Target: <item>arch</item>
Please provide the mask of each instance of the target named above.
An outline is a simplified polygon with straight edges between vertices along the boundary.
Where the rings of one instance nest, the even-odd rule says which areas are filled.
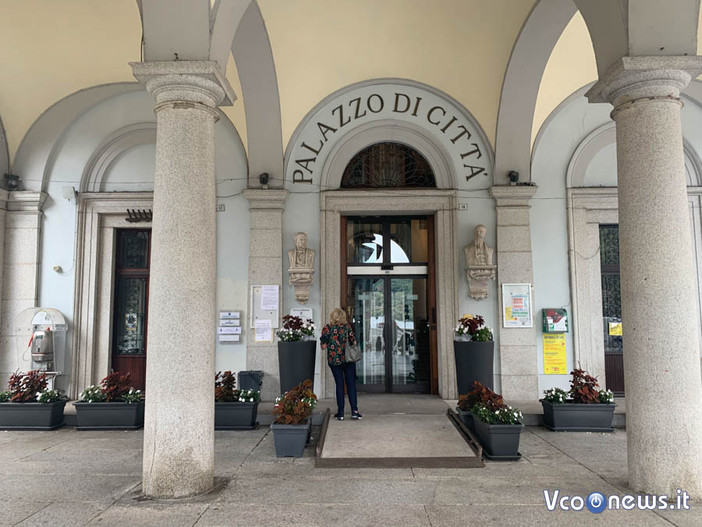
[[[531,181],[531,136],[534,113],[542,76],[552,51],[563,31],[576,12],[576,7],[571,0],[539,0],[531,11],[515,43],[505,74],[498,113],[496,130],[494,183],[497,185],[509,183],[507,173],[511,170],[517,170],[522,176],[522,181]]]
[[[366,123],[350,133],[331,150],[326,162],[322,169],[322,176],[320,186],[320,190],[340,189],[342,175],[352,158],[363,149],[377,143],[389,141],[403,144],[416,150],[425,157],[434,174],[437,189],[450,189],[457,188],[456,175],[451,160],[446,153],[424,129],[411,123],[389,120],[385,120],[380,122]]]
[[[7,142],[6,135],[1,117],[0,120],[0,178],[2,174],[9,173],[9,152]]]
[[[32,190],[39,190],[46,191],[51,170],[60,146],[63,135],[78,118],[89,109],[113,97],[132,92],[141,91],[142,87],[136,82],[100,85],[80,90],[58,101],[43,112],[31,126],[20,143],[13,164],[13,171],[22,177],[26,187],[29,181],[39,181]]]
[[[81,178],[79,192],[100,192],[102,188],[102,181],[116,159],[127,150],[139,145],[150,144],[156,144],[156,122],[143,122],[126,126],[114,132],[104,139],[91,156],[86,165]]]

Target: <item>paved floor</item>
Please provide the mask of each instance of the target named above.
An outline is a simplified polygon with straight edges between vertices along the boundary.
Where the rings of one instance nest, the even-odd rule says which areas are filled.
[[[455,469],[346,469],[314,468],[314,448],[307,448],[303,459],[276,459],[269,429],[263,426],[256,430],[216,432],[216,465],[217,489],[206,496],[180,501],[147,501],[140,497],[142,432],[80,432],[67,427],[51,432],[0,432],[0,525],[46,525],[57,526],[104,525],[137,526],[290,525],[459,526],[476,525],[603,525],[702,526],[702,503],[692,503],[689,511],[663,511],[617,510],[596,515],[587,511],[547,511],[543,490],[563,496],[583,496],[597,490],[610,497],[629,493],[626,484],[626,435],[621,429],[610,434],[554,433],[539,427],[526,427],[519,447],[524,459],[515,463],[487,462],[485,468]],[[360,407],[366,416],[374,414],[370,400]],[[352,427],[361,423],[348,420],[342,424]],[[402,441],[401,431],[395,440]]]

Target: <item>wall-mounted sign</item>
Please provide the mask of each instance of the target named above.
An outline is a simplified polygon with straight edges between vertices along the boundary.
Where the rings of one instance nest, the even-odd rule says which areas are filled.
[[[387,79],[358,84],[336,92],[313,109],[293,135],[286,157],[285,179],[294,184],[319,185],[321,181],[321,171],[329,154],[345,135],[358,127],[366,126],[375,121],[381,121],[385,124],[392,121],[403,121],[422,129],[436,139],[453,163],[455,172],[460,182],[482,179],[487,183],[492,182],[492,151],[482,131],[473,118],[460,104],[448,96],[430,87],[407,81]]]
[[[557,333],[555,334],[543,334],[543,341],[544,374],[567,374],[566,343],[565,333]]]
[[[503,327],[508,328],[525,328],[533,326],[531,302],[531,284],[502,284],[502,291],[503,319]]]

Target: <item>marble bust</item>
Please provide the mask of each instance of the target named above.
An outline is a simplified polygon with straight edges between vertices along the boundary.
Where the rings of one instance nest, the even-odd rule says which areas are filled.
[[[309,291],[313,281],[314,267],[315,251],[307,247],[307,235],[303,232],[298,232],[292,236],[295,243],[295,249],[288,250],[289,260],[289,284],[294,286],[296,299],[299,303],[304,304],[309,300]]]
[[[477,225],[474,230],[474,237],[473,242],[464,248],[466,263],[466,269],[469,288],[471,298],[478,300],[487,298],[488,293],[487,282],[495,279],[496,267],[493,262],[494,249],[488,246],[484,240],[487,230],[484,225]]]

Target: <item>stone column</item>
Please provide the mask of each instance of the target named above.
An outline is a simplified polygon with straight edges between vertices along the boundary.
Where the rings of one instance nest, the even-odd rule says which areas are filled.
[[[610,102],[614,107],[612,117],[616,123],[618,175],[621,288],[626,396],[629,485],[634,491],[675,496],[677,489],[683,489],[698,499],[702,498],[702,422],[702,386],[700,380],[699,316],[696,301],[696,275],[692,252],[680,116],[680,92],[702,69],[702,57],[624,57],[609,70],[587,94],[591,102]]]
[[[535,328],[503,328],[502,283],[524,283],[533,284],[533,270],[530,227],[529,202],[537,190],[537,186],[523,186],[496,186],[489,189],[496,202],[497,219],[496,250],[499,307],[500,311],[498,332],[499,336],[500,385],[502,394],[505,398],[513,401],[538,399],[538,366]],[[535,325],[538,318],[532,313]]]
[[[132,63],[134,75],[156,99],[157,135],[152,234],[143,468],[143,491],[145,495],[162,498],[184,497],[210,491],[214,481],[214,369],[216,315],[215,292],[216,281],[215,138],[216,107],[226,99],[234,100],[233,92],[215,62],[182,61],[163,63]]]
[[[283,284],[283,265],[288,268],[287,255],[283,262],[282,236],[283,232],[282,219],[285,204],[289,191],[280,189],[246,189],[243,194],[249,202],[250,216],[249,263],[249,286],[258,285],[279,285],[279,309],[282,304]],[[256,344],[253,329],[247,327],[247,369],[264,371],[262,390],[262,400],[274,400],[280,393],[280,383],[278,365],[277,345],[276,341]],[[283,314],[279,312],[279,320]]]

